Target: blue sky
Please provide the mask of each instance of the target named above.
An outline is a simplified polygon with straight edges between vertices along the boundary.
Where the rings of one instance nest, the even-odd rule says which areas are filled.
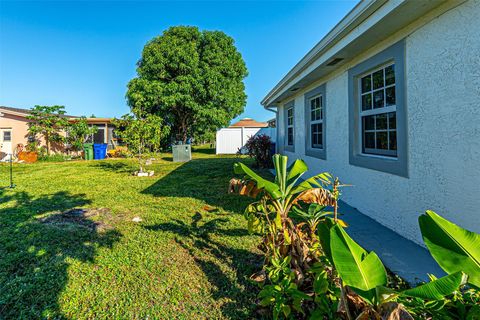
[[[234,38],[237,46],[247,64],[249,75],[245,81],[248,100],[244,113],[240,117],[251,117],[261,121],[271,119],[274,114],[261,108],[260,101],[277,82],[350,10],[354,7],[357,1],[336,1],[228,2],[215,1],[211,2],[151,2],[106,1],[102,2],[7,2],[0,0],[0,105],[24,108],[29,108],[36,104],[45,105],[61,104],[65,106],[69,114],[103,117],[121,116],[129,111],[125,101],[126,84],[135,76],[136,63],[146,42],[173,25],[194,25],[207,30],[221,30]]]

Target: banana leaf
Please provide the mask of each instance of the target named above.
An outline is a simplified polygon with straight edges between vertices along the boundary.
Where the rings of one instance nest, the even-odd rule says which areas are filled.
[[[320,243],[325,254],[325,255],[332,265],[333,264],[334,264],[331,252],[330,242],[330,231],[331,229],[335,224],[334,220],[328,217],[326,217],[326,219],[320,223],[317,227],[317,234],[319,238],[320,242]]]
[[[480,288],[480,235],[462,228],[441,217],[433,211],[426,211],[425,214],[419,217],[419,221],[420,227],[424,241],[433,257],[444,271],[450,274],[460,271],[462,271],[469,276],[469,283]]]
[[[384,286],[387,282],[387,276],[386,271],[379,257],[373,252],[369,253],[355,242],[344,230],[340,225],[336,224],[330,229],[330,246],[332,258],[336,269],[344,284],[352,288],[356,293],[360,295],[372,304],[375,297],[375,288],[378,286]]]
[[[332,183],[332,177],[330,173],[326,172],[322,173],[321,173],[303,181],[293,188],[292,189],[290,193],[295,194],[308,190],[312,188],[322,188],[326,185],[328,185]]]
[[[278,199],[283,195],[278,185],[270,181],[263,178],[257,174],[247,166],[241,163],[234,163],[234,172],[237,174],[244,174],[251,180],[255,181],[258,189],[263,189],[271,195],[274,199]]]
[[[303,160],[297,159],[288,169],[288,174],[286,178],[286,185],[287,183],[286,192],[284,193],[288,194],[293,187],[294,187],[296,183],[304,173],[308,170],[308,166],[306,164]]]
[[[418,298],[426,300],[441,300],[446,296],[451,294],[458,289],[467,282],[467,275],[461,272],[457,272],[416,287],[411,289],[406,290],[400,293],[400,295]]]
[[[287,179],[287,169],[288,157],[277,154],[276,153],[273,157],[273,161],[275,170],[275,181],[282,193],[283,194],[285,194]]]

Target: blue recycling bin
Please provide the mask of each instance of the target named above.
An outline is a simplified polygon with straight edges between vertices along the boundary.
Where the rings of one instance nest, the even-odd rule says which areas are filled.
[[[107,148],[107,144],[93,144],[93,147],[94,159],[97,160],[105,159],[106,155]]]

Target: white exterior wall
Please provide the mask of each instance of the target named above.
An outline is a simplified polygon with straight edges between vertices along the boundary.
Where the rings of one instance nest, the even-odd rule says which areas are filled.
[[[232,127],[230,128],[224,128],[217,131],[216,136],[216,154],[236,154],[238,150],[242,148],[246,143],[250,137],[261,134],[265,134],[269,136],[274,144],[276,140],[276,133],[275,128],[270,128],[268,127],[264,128]]]
[[[249,128],[235,127],[233,128],[224,128],[217,131],[216,136],[216,154],[236,154],[238,150],[242,148],[246,143],[250,137],[254,136],[262,128]]]
[[[291,159],[303,158],[310,167],[309,176],[319,172],[328,171],[340,177],[342,182],[355,185],[343,190],[343,200],[387,227],[416,242],[422,244],[417,217],[429,208],[450,220],[472,231],[480,232],[480,9],[480,2],[469,1],[416,28],[409,27],[377,45],[354,61],[350,62],[341,70],[299,92],[295,97],[295,153],[285,152]],[[402,177],[349,164],[348,69],[403,38],[406,39],[405,71],[409,178]],[[327,161],[305,156],[304,93],[326,82],[326,141]],[[279,104],[277,128],[280,148],[284,143],[285,123],[283,106],[289,99]]]

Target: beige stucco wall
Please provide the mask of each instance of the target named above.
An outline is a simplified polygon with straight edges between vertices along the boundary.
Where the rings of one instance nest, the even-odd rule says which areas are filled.
[[[24,117],[2,112],[2,116],[0,116],[0,129],[12,129],[12,153],[18,144],[23,144],[25,147],[28,142],[27,140],[28,134],[28,124],[29,120]],[[55,143],[51,145],[51,152],[63,152],[64,150],[63,146]],[[45,140],[40,136],[36,137],[40,140],[40,146],[45,146]]]
[[[0,128],[5,129],[12,129],[12,152],[19,143],[26,145],[27,141],[28,127],[28,121],[23,117],[5,113],[0,117]]]

